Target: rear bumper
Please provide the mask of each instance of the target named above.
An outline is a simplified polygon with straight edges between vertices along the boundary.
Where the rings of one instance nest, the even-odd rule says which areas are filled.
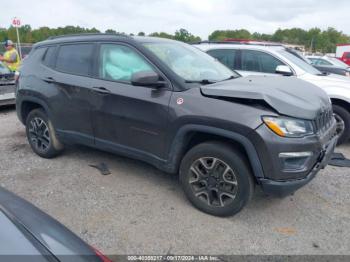
[[[259,180],[260,183],[264,192],[270,195],[281,197],[287,196],[287,195],[291,194],[311,181],[321,169],[325,168],[330,160],[333,153],[339,136],[335,136],[326,144],[321,152],[318,160],[310,172],[307,176],[301,179],[297,179],[284,181],[277,181],[269,179],[265,179],[263,178]]]

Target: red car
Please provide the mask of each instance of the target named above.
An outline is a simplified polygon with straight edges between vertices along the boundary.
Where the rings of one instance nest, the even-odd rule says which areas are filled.
[[[349,65],[350,65],[350,52],[344,52],[342,56],[342,57],[339,58],[340,60]]]
[[[350,44],[338,44],[337,46],[336,53],[336,57],[340,60],[349,65],[350,65]]]

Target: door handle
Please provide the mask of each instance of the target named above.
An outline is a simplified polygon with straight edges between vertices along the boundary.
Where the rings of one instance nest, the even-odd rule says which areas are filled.
[[[112,92],[106,88],[102,87],[93,87],[92,90],[94,92],[96,92],[100,94],[109,94]]]
[[[48,83],[56,83],[56,80],[52,77],[45,77],[47,78],[43,78],[43,82],[44,81]]]

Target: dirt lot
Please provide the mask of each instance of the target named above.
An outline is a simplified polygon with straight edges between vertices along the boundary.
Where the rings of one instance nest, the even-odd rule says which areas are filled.
[[[350,169],[346,168],[327,167],[308,185],[292,196],[282,199],[267,197],[258,189],[250,204],[238,215],[228,218],[217,218],[202,213],[193,208],[185,198],[175,177],[163,173],[144,163],[83,147],[68,147],[63,155],[53,160],[42,159],[32,153],[27,143],[23,126],[18,122],[14,108],[0,109],[0,185],[27,199],[57,219],[85,240],[108,254],[295,254],[350,254]],[[95,169],[88,165],[105,162],[111,170],[111,175],[103,176]],[[350,145],[336,149],[350,157]]]

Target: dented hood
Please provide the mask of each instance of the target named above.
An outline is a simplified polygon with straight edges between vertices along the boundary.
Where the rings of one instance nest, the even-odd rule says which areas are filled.
[[[255,100],[263,100],[280,114],[298,118],[307,119],[312,120],[322,111],[332,106],[326,93],[321,89],[314,85],[294,77],[256,76],[248,76],[204,86],[201,87],[202,93],[207,96],[244,99]]]

